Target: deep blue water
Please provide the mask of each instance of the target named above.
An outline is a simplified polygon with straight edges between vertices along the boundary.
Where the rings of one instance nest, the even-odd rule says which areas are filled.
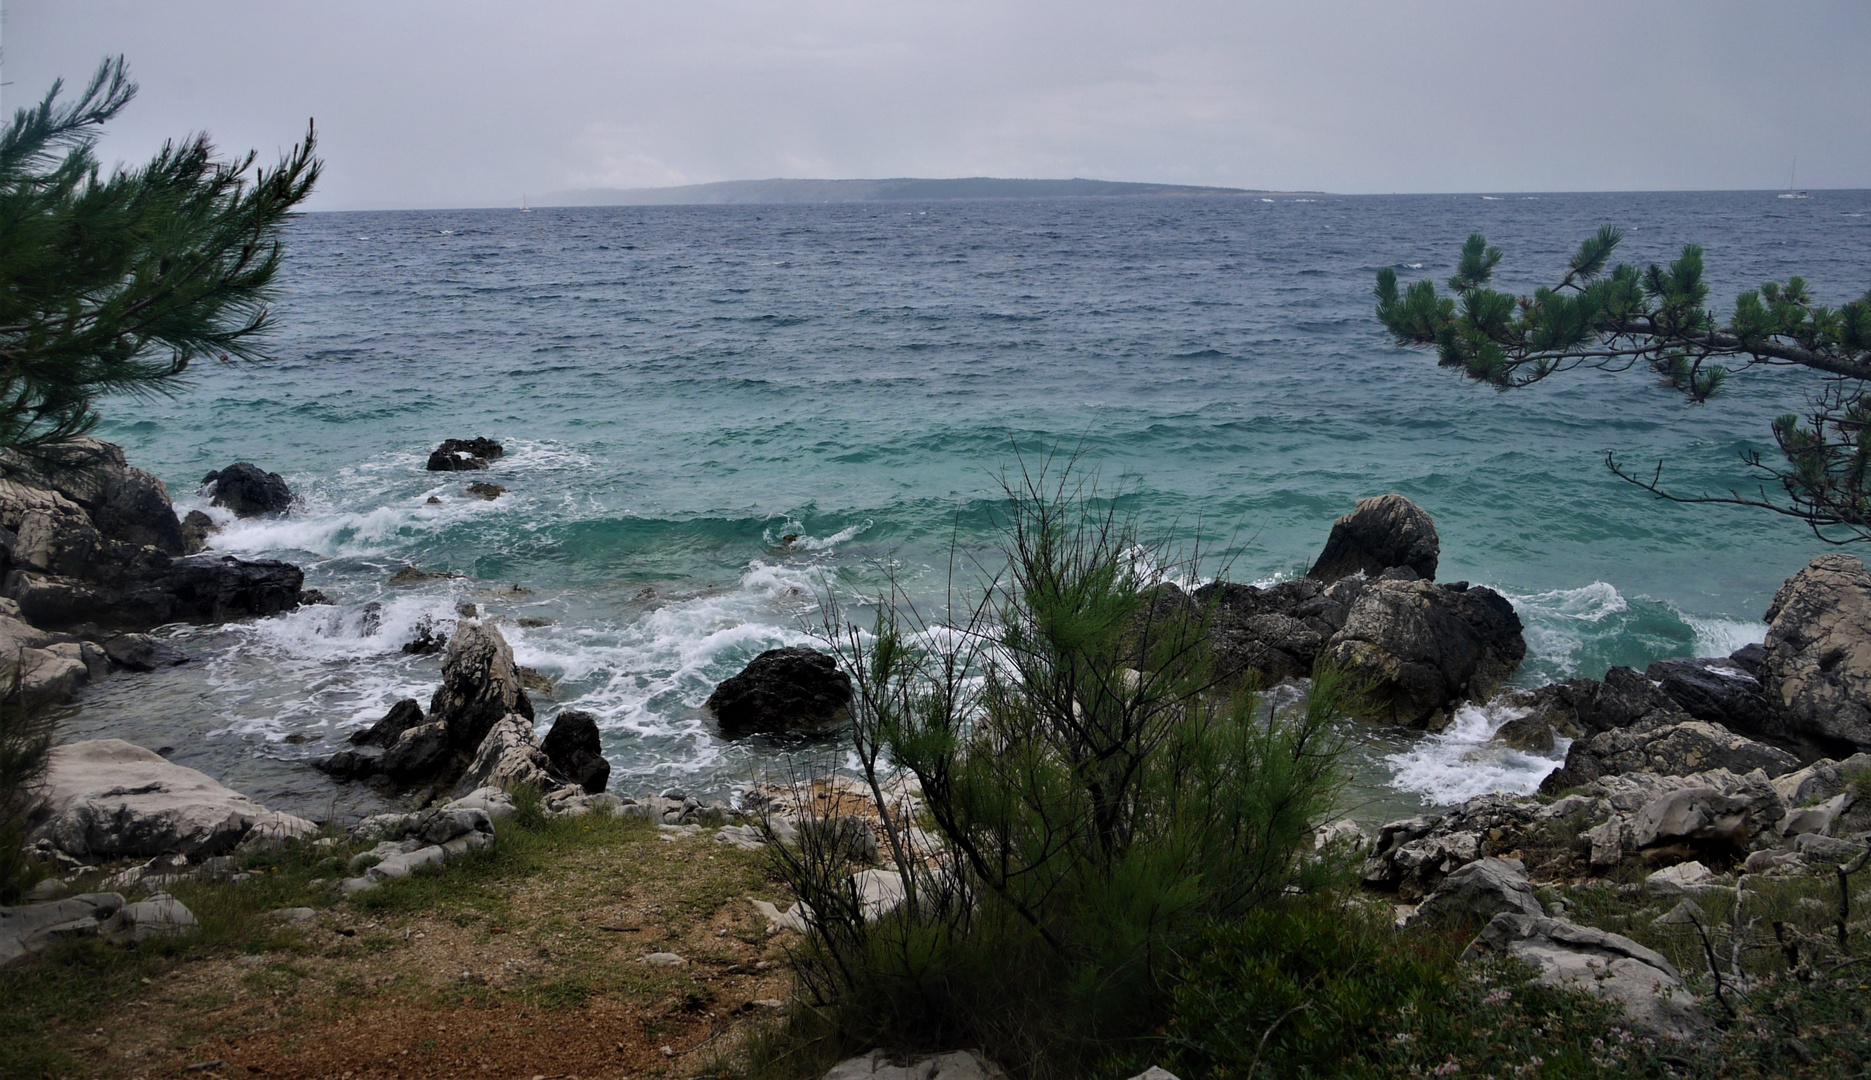
[[[522,659],[560,682],[541,719],[572,703],[600,713],[622,791],[680,783],[715,792],[770,759],[770,750],[721,744],[696,706],[760,648],[805,639],[818,588],[864,589],[891,564],[915,591],[940,587],[951,542],[972,553],[991,546],[999,471],[1052,450],[1073,453],[1157,535],[1204,542],[1209,571],[1248,581],[1300,572],[1354,498],[1397,490],[1434,514],[1443,540],[1442,578],[1484,582],[1513,597],[1530,629],[1525,683],[1678,653],[1726,651],[1754,637],[1773,589],[1820,548],[1786,520],[1747,510],[1662,504],[1606,473],[1604,453],[1665,466],[1664,479],[1687,492],[1749,484],[1740,451],[1770,448],[1767,419],[1798,405],[1809,382],[1794,372],[1748,373],[1714,404],[1691,407],[1641,374],[1580,373],[1507,394],[1466,382],[1389,343],[1371,313],[1375,271],[1446,278],[1464,237],[1479,230],[1508,252],[1498,280],[1531,290],[1602,222],[1625,227],[1624,260],[1671,259],[1685,241],[1704,244],[1716,297],[1801,272],[1827,303],[1859,296],[1871,281],[1871,192],[1822,192],[1801,203],[1756,193],[1185,199],[756,207],[585,208],[308,215],[292,228],[270,364],[203,366],[176,399],[115,404],[101,433],[164,479],[186,509],[202,473],[244,459],[284,473],[303,499],[286,522],[232,526],[219,547],[292,559],[340,603],[242,627],[175,631],[201,662],[160,677],[113,681],[89,692],[68,731],[176,744],[179,759],[280,801],[363,805],[312,778],[301,762],[405,693],[427,699],[438,664],[396,651],[423,614],[451,622],[458,601],[553,625],[503,628]],[[510,454],[486,475],[424,473],[422,458],[444,436],[502,439]],[[462,577],[403,591],[385,583],[405,563]],[[508,487],[494,503],[462,495],[470,478]],[[383,603],[382,632],[364,635],[363,604]],[[1392,777],[1374,749],[1364,779],[1379,788]],[[1371,744],[1389,754],[1409,741],[1387,733]]]

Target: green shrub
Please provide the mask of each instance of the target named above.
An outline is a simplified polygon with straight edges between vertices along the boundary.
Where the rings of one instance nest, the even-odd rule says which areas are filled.
[[[1144,569],[1175,562],[1140,544],[1134,525],[1086,485],[1045,484],[1043,475],[1008,487],[1007,565],[954,621],[920,625],[911,605],[886,602],[868,634],[828,618],[854,686],[850,744],[875,792],[900,768],[920,784],[924,817],[914,823],[883,815],[890,865],[909,901],[874,922],[849,881],[854,866],[828,830],[802,829],[799,844],[779,850],[780,871],[810,910],[808,941],[793,958],[801,987],[823,1021],[819,1035],[851,1046],[980,1047],[1001,1062],[1033,1076],[1078,1076],[1086,1063],[1146,1034],[1163,1016],[1181,959],[1209,921],[1247,914],[1292,888],[1316,885],[1328,868],[1300,857],[1338,793],[1336,723],[1354,691],[1332,670],[1318,671],[1305,706],[1276,713],[1215,668],[1208,644],[1209,613]]]
[[[21,851],[27,835],[28,815],[37,797],[36,788],[46,769],[53,729],[49,720],[24,708],[15,695],[0,701],[0,904],[15,903],[37,878],[37,866]]]

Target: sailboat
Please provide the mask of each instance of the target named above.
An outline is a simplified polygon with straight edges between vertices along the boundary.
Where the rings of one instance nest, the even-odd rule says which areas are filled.
[[[1794,182],[1797,164],[1796,158],[1790,171],[1789,176],[1789,187],[1787,191],[1778,195],[1778,199],[1811,199],[1810,192],[1796,189]]]
[[[523,192],[522,199],[522,203],[520,208],[520,212],[525,213],[529,213],[533,211],[528,204],[526,194]]]

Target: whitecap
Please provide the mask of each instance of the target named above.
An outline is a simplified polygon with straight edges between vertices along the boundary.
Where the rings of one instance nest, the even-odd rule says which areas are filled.
[[[1508,721],[1527,716],[1528,710],[1496,702],[1483,706],[1468,704],[1458,707],[1448,727],[1439,733],[1426,735],[1412,747],[1382,759],[1393,769],[1392,783],[1398,790],[1418,794],[1426,803],[1438,805],[1455,804],[1485,793],[1532,795],[1546,775],[1563,764],[1571,739],[1558,739],[1550,756],[1522,751],[1491,742],[1495,733]]]

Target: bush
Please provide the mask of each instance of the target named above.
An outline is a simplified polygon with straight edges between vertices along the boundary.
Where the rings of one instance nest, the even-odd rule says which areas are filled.
[[[1526,971],[1509,967],[1465,971],[1456,960],[1470,934],[1397,931],[1389,921],[1387,906],[1327,901],[1265,909],[1212,929],[1204,950],[1185,972],[1155,1058],[1178,1075],[1240,1080],[1250,1077],[1383,1077],[1417,1075],[1482,1075],[1556,1078],[1664,1075],[1669,1047],[1624,1029],[1617,1007],[1578,993],[1559,991],[1530,982]]]
[[[800,985],[826,1025],[816,1033],[850,1047],[981,1048],[1002,1063],[1036,1076],[1083,1076],[1083,1065],[1146,1033],[1161,1018],[1189,943],[1212,921],[1246,914],[1326,870],[1299,857],[1339,791],[1333,726],[1352,690],[1332,671],[1317,672],[1306,706],[1276,714],[1248,690],[1228,693],[1208,651],[1208,613],[1147,571],[1152,565],[1193,565],[1140,544],[1134,524],[1069,476],[1053,485],[1031,475],[1008,487],[1007,564],[958,619],[920,625],[912,606],[886,597],[873,631],[859,634],[832,611],[828,623],[854,685],[851,743],[879,805],[894,768],[920,783],[924,819],[914,822],[883,812],[891,875],[907,899],[887,917],[870,921],[845,848],[821,841],[833,830],[802,829],[799,845],[779,849],[780,871],[809,908],[807,944],[794,957]]]
[[[36,866],[22,850],[26,838],[29,813],[37,797],[37,786],[45,771],[52,738],[52,723],[19,704],[16,693],[11,700],[0,700],[0,904],[15,904],[36,879]]]

